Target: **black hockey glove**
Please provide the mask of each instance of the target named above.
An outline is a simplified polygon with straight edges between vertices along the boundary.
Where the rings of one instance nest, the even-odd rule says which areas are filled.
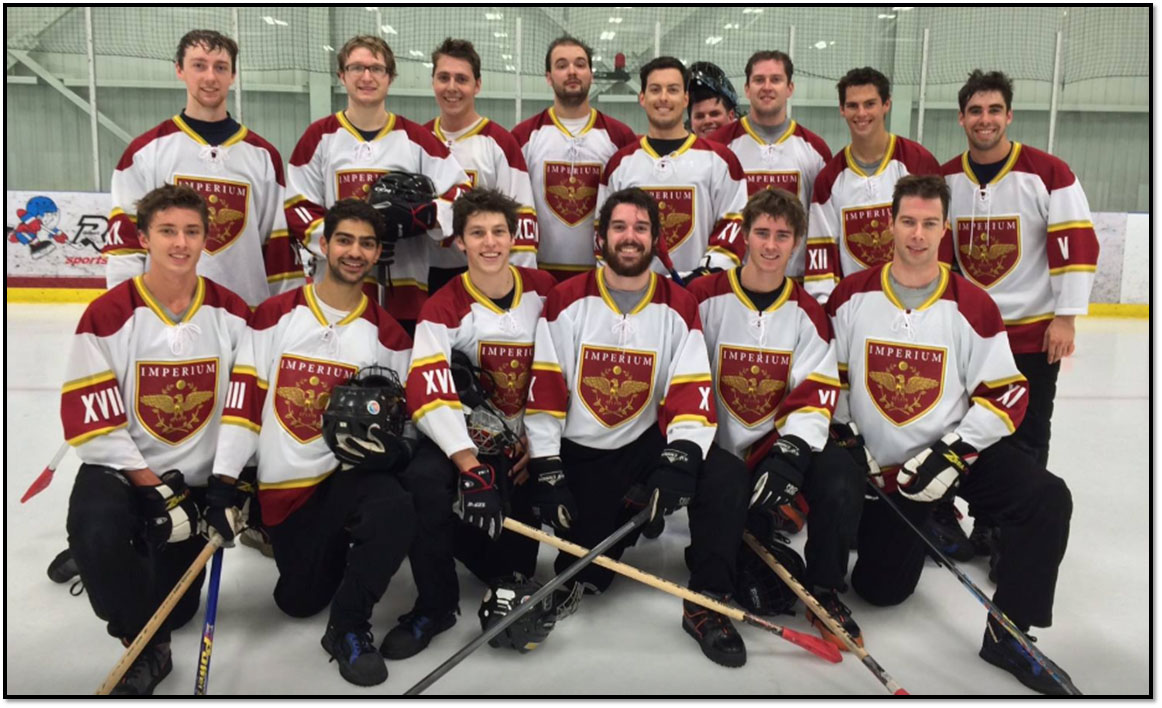
[[[811,459],[811,449],[806,442],[794,435],[781,436],[768,454],[757,466],[755,472],[756,478],[750,503],[751,508],[757,506],[773,513],[781,506],[790,503],[802,487]]]
[[[494,539],[500,534],[503,522],[502,501],[495,483],[495,473],[492,467],[485,463],[459,473],[459,497],[455,507],[455,512],[463,522],[482,530]]]
[[[854,422],[848,423],[833,423],[830,427],[830,437],[835,442],[836,446],[847,451],[850,455],[858,468],[864,471],[875,485],[889,494],[895,491],[895,480],[886,480],[878,464],[867,449],[863,438]]]
[[[529,463],[530,473],[534,483],[531,493],[532,514],[540,524],[549,524],[559,534],[569,529],[578,514],[575,500],[565,480],[562,463],[559,456],[533,458]]]
[[[207,485],[205,517],[206,525],[205,533],[208,540],[213,540],[215,536],[220,537],[222,547],[233,547],[235,535],[243,528],[241,510],[249,495],[236,484],[225,481],[221,476],[211,474]]]
[[[906,462],[899,471],[897,481],[900,493],[906,498],[919,502],[931,502],[938,501],[954,493],[961,475],[968,474],[970,465],[976,460],[977,452],[972,446],[962,441],[959,435],[949,432],[939,441]]]
[[[643,484],[634,484],[624,498],[627,514],[625,518],[619,521],[619,525],[640,512],[651,501],[651,489]],[[654,539],[661,535],[665,527],[665,514],[655,512],[654,516],[642,527],[642,535],[648,539]]]
[[[702,450],[696,443],[688,440],[677,440],[670,444],[663,450],[656,466],[646,480],[647,489],[651,492],[658,490],[659,494],[658,509],[667,515],[689,504],[696,491],[697,475],[702,462]]]
[[[199,517],[197,507],[180,471],[170,470],[161,475],[162,484],[154,486],[138,486],[134,487],[140,497],[142,514],[145,524],[144,539],[147,544],[159,550],[165,547],[167,543],[174,543],[187,540],[196,529]]]
[[[381,428],[374,428],[368,432],[368,438],[358,438],[350,435],[340,438],[335,454],[340,461],[353,466],[368,464],[370,468],[380,471],[391,471],[406,465],[410,460],[414,451],[414,442],[405,437]]]

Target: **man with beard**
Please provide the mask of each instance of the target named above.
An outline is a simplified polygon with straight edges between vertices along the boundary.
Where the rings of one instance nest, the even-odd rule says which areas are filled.
[[[591,49],[579,40],[567,35],[555,39],[549,46],[545,59],[545,77],[554,94],[553,106],[517,125],[512,132],[520,146],[531,178],[539,229],[538,263],[541,269],[549,271],[560,281],[595,267],[593,220],[602,168],[618,149],[635,141],[636,137],[628,126],[590,107],[589,93],[592,82]]]
[[[700,274],[740,265],[746,249],[740,230],[741,212],[747,198],[745,176],[735,156],[722,145],[700,138],[686,130],[683,120],[689,98],[686,90],[688,75],[682,62],[672,57],[658,57],[644,65],[640,71],[642,90],[638,97],[649,121],[648,133],[637,142],[622,148],[611,158],[602,175],[600,201],[608,194],[629,187],[641,187],[656,200],[660,215],[661,237],[659,247],[662,257],[655,266],[657,272],[675,271],[685,277],[693,271]]]
[[[737,94],[733,86],[720,67],[710,62],[696,62],[689,67],[688,91],[690,96],[688,111],[690,131],[701,138],[710,139],[713,133],[737,119]]]
[[[685,555],[690,572],[689,588],[722,598],[733,592],[734,565],[750,483],[746,474],[732,474],[713,451],[703,465],[717,429],[709,364],[695,298],[672,281],[649,271],[662,232],[657,204],[645,190],[631,188],[610,194],[599,213],[598,242],[606,266],[560,283],[550,294],[538,325],[525,423],[528,434],[538,514],[563,537],[587,547],[596,545],[645,504],[653,490],[659,491],[658,513],[669,513],[689,504],[691,543]],[[682,624],[712,660],[733,667],[745,662],[745,646],[726,617],[686,603]],[[607,590],[614,573],[590,564],[575,577],[589,593]],[[636,531],[606,553],[615,559],[638,540]],[[556,572],[564,570],[574,559],[562,553],[554,560]]]
[[[319,246],[326,261],[326,275],[320,281],[269,299],[256,309],[238,350],[213,469],[215,477],[234,478],[254,453],[258,454],[258,484],[264,522],[270,532],[279,576],[273,593],[276,605],[291,617],[308,617],[331,605],[322,644],[346,680],[365,687],[386,681],[388,671],[371,634],[371,611],[406,556],[416,525],[416,511],[403,474],[414,446],[414,430],[406,430],[407,437],[377,427],[373,440],[353,440],[364,453],[361,464],[340,463],[322,435],[322,415],[333,388],[346,382],[365,367],[376,365],[392,370],[401,382],[406,378],[412,343],[397,321],[362,292],[363,281],[378,260],[386,226],[378,211],[360,199],[339,200],[327,213]]]

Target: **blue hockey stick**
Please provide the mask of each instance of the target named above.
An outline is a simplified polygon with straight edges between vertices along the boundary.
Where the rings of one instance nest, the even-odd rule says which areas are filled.
[[[199,695],[207,695],[210,663],[215,625],[223,554],[224,548],[220,547],[214,554],[212,561],[205,613],[204,625],[199,655],[194,694]]]

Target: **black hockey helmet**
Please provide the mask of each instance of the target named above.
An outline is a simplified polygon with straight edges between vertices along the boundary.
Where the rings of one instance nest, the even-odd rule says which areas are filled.
[[[436,190],[431,180],[426,175],[404,172],[388,172],[373,184],[368,195],[368,202],[382,214],[387,225],[386,236],[388,242],[393,243],[401,239],[423,234],[437,225]]]
[[[363,441],[374,440],[368,433],[375,428],[386,430],[396,435],[402,435],[407,416],[404,390],[395,371],[381,366],[370,366],[362,369],[346,382],[333,388],[322,416],[322,434],[329,448],[339,456],[353,452],[345,447],[348,437],[354,437]]]
[[[736,563],[737,580],[735,598],[739,605],[756,615],[765,616],[792,614],[798,598],[788,585],[744,542],[739,550]],[[758,540],[795,579],[803,584],[805,577],[805,564],[803,558],[790,546],[775,540]]]
[[[552,593],[538,603],[536,608],[528,611],[488,643],[495,648],[511,648],[523,654],[533,650],[546,639],[556,622],[556,616],[552,609]],[[517,573],[509,577],[492,583],[486,591],[478,613],[483,632],[487,630],[528,600],[542,585]]]
[[[711,94],[722,99],[723,103],[728,110],[738,111],[738,95],[724,71],[714,63],[702,61],[693,63],[689,66],[688,73],[687,91],[690,95],[690,103],[688,107],[688,114],[692,113],[693,103],[710,98]]]

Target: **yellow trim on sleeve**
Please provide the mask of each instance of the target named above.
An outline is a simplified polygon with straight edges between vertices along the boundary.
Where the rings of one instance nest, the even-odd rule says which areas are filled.
[[[272,283],[281,281],[302,278],[306,279],[301,270],[294,270],[296,271],[279,274],[269,275],[266,279],[268,283]]]
[[[1041,321],[1052,320],[1056,315],[1052,313],[1046,313],[1048,314],[1037,315],[1011,320],[1005,320],[1004,323],[1006,327],[1030,324]]]
[[[128,422],[123,423],[115,426],[109,426],[88,432],[70,439],[66,441],[70,446],[77,447],[99,436],[111,433],[119,429],[127,428]]]
[[[813,381],[826,385],[835,386],[840,386],[840,382],[838,378],[834,378],[814,373],[810,373],[805,379]]]
[[[1010,434],[1014,432],[1016,428],[1008,414],[998,408],[992,403],[981,397],[973,397],[972,400],[974,403],[978,404],[997,415],[1005,424]]]
[[[693,414],[682,414],[673,417],[667,426],[668,429],[670,425],[682,422],[696,422],[700,423],[706,427],[716,427],[716,423],[712,423],[704,416]]]
[[[424,416],[438,408],[445,407],[453,408],[459,411],[463,411],[463,406],[458,400],[454,402],[441,399],[431,402],[417,409],[412,415],[413,422],[417,422]]]
[[[690,375],[683,375],[672,377],[670,384],[671,386],[681,384],[690,383],[711,382],[712,380],[708,374],[694,374]]]
[[[446,356],[441,353],[413,360],[410,364],[408,371],[409,373],[416,368],[424,366],[441,361],[447,362]]]
[[[789,417],[796,414],[804,413],[821,415],[830,422],[833,414],[825,408],[813,407],[803,407],[794,410],[774,422],[776,428],[781,428]]]
[[[221,420],[222,424],[230,424],[245,428],[257,434],[261,433],[261,426],[252,422],[252,421],[237,416],[223,415]]]
[[[1096,265],[1077,264],[1079,265],[1072,265],[1049,269],[1050,275],[1059,275],[1070,272],[1096,272]]]
[[[1068,222],[1062,222],[1057,224],[1053,224],[1047,227],[1047,232],[1052,233],[1065,230],[1083,228],[1093,229],[1095,225],[1090,221],[1072,221]]]
[[[741,265],[741,261],[737,255],[731,251],[718,245],[708,247],[708,253],[711,252],[722,253],[728,256],[734,264]]]
[[[231,371],[231,375],[253,375],[257,380],[258,376],[257,369],[254,367],[242,365],[235,365]]]
[[[111,380],[115,380],[115,374],[111,370],[66,382],[62,386],[61,393],[63,394],[80,389],[99,384]]]
[[[566,418],[566,412],[544,409],[526,408],[525,415],[544,414],[562,420]]]
[[[994,389],[1009,385],[1021,381],[1027,381],[1026,377],[1020,373],[1013,376],[993,381],[984,381],[981,385]]]
[[[531,370],[536,371],[548,371],[563,374],[563,370],[559,365],[547,362],[534,361],[531,367]]]

